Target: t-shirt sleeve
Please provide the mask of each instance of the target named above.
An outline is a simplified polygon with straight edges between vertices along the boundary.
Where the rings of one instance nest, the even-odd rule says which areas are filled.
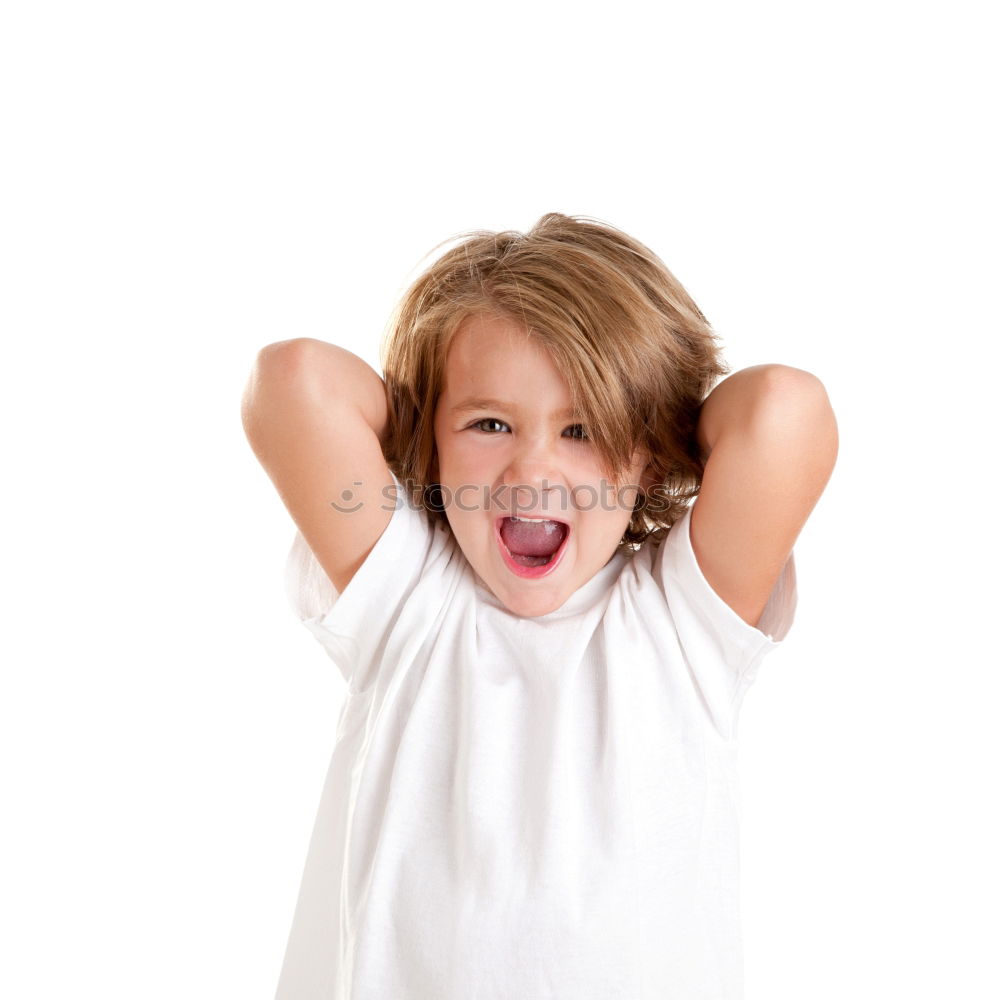
[[[296,531],[286,562],[285,581],[288,600],[298,617],[317,639],[337,666],[348,685],[354,684],[357,665],[373,661],[421,577],[427,563],[443,536],[431,526],[424,511],[413,505],[399,480],[390,470],[394,484],[392,495],[377,501],[393,511],[388,524],[370,552],[342,592],[337,591],[300,532]]]
[[[794,552],[790,554],[776,582],[756,627],[747,623],[712,589],[699,566],[690,538],[692,504],[668,532],[655,557],[654,573],[663,589],[685,657],[715,725],[727,738],[735,736],[738,716],[745,692],[755,679],[760,663],[767,654],[781,645],[793,622],[797,603],[797,585]]]

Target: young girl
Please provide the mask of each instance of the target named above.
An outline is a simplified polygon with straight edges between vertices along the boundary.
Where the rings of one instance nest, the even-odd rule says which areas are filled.
[[[290,599],[346,680],[346,695],[278,987],[277,1000],[734,1000],[742,996],[736,735],[739,707],[761,661],[789,632],[797,599],[793,545],[831,475],[837,451],[837,426],[822,382],[806,371],[769,363],[726,375],[714,334],[694,302],[651,250],[608,224],[549,213],[528,232],[473,232],[437,260],[404,295],[382,345],[383,382],[363,361],[341,348],[304,337],[263,348],[243,398],[248,439],[298,527],[288,564]]]

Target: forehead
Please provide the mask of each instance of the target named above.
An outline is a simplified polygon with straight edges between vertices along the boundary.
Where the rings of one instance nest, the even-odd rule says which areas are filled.
[[[545,354],[544,349],[529,334],[523,325],[502,317],[483,315],[476,315],[466,319],[459,327],[450,344],[446,365],[448,370],[457,372],[464,369],[483,370],[482,358],[487,355],[495,362],[508,357],[520,357],[533,354]]]
[[[502,378],[528,372],[536,372],[561,378],[546,347],[521,324],[505,318],[493,316],[471,316],[461,324],[452,339],[445,365],[445,377],[468,379],[487,383],[495,376]]]
[[[467,408],[476,400],[491,404],[508,403],[511,410],[534,403],[543,397],[555,404],[569,406],[569,388],[545,347],[520,324],[507,319],[489,316],[475,316],[468,319],[461,325],[452,340],[446,361],[442,399],[450,409],[457,406]]]

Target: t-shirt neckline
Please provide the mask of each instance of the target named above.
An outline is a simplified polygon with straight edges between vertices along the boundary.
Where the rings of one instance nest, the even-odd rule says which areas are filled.
[[[601,595],[607,591],[623,569],[627,556],[623,549],[619,548],[607,563],[586,582],[570,595],[560,607],[544,615],[526,619],[538,622],[545,622],[575,615],[586,611],[596,603]],[[477,596],[482,602],[517,618],[525,618],[510,611],[488,588],[468,562],[467,567],[473,578]]]

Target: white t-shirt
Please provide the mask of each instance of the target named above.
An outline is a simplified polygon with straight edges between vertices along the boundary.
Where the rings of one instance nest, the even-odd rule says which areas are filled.
[[[748,625],[712,590],[698,567],[689,538],[690,508],[660,543],[620,552],[558,610],[533,620],[512,614],[483,586],[445,524],[431,526],[393,475],[399,505],[371,553],[339,597],[298,531],[287,561],[291,605],[341,670],[347,687],[277,991],[277,1000],[739,1000],[742,996],[736,724],[741,703],[764,655],[778,647],[793,621],[797,595],[794,556],[789,558],[757,628]]]

